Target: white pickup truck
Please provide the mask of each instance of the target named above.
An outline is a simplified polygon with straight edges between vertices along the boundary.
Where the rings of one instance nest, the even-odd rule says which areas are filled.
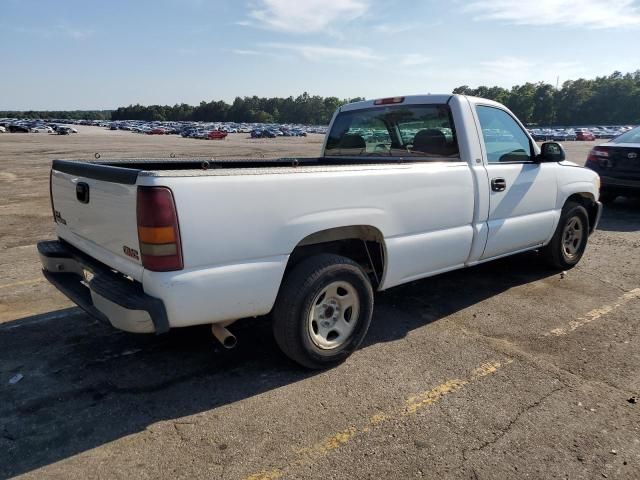
[[[53,161],[50,188],[58,239],[37,244],[46,278],[89,313],[129,332],[165,332],[172,328],[211,323],[214,335],[229,348],[236,339],[226,328],[237,319],[270,314],[275,338],[284,353],[305,367],[322,368],[341,362],[359,346],[369,328],[376,292],[415,280],[535,248],[558,269],[568,269],[578,263],[601,214],[598,174],[567,161],[561,145],[550,141],[539,148],[516,117],[502,105],[489,100],[458,95],[424,95],[380,99],[344,105],[334,114],[320,157],[266,161],[132,160],[103,162]]]

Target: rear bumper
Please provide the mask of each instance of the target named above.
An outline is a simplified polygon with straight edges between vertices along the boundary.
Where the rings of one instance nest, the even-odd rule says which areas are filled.
[[[64,241],[40,241],[37,246],[45,278],[85,311],[99,320],[109,323],[116,328],[135,333],[163,333],[169,330],[169,322],[163,301],[145,293],[141,284],[114,272],[108,267],[86,255]],[[85,279],[85,270],[93,275],[90,280]]]
[[[625,178],[619,178],[601,175],[601,187],[603,190],[618,191],[623,192],[625,191],[630,192],[634,191],[636,192],[640,192],[640,180],[637,180]]]

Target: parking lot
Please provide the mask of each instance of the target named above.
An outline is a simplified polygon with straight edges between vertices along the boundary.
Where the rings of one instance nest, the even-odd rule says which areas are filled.
[[[147,136],[80,125],[78,135],[0,134],[0,264],[0,478],[19,476],[38,478],[218,478],[222,479],[487,478],[640,478],[640,201],[620,199],[607,209],[580,265],[568,272],[549,271],[534,252],[400,286],[377,295],[374,319],[364,346],[339,367],[318,373],[302,370],[277,351],[267,318],[243,320],[231,327],[238,339],[238,348],[227,351],[217,345],[205,327],[180,330],[161,336],[138,336],[117,331],[92,320],[42,279],[34,243],[54,235],[47,189],[49,164],[55,158],[131,157],[190,156],[212,158],[318,155],[323,136],[248,139],[246,134],[231,134],[223,141],[196,141],[173,136]],[[567,142],[567,158],[582,164],[594,142]]]

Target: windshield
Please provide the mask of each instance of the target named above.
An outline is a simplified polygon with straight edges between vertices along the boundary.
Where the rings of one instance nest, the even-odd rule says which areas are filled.
[[[394,105],[338,113],[328,136],[325,152],[325,156],[364,156],[433,158],[438,161],[447,160],[459,160],[458,146],[450,110],[447,105]]]
[[[626,132],[612,140],[611,143],[640,143],[640,126]]]

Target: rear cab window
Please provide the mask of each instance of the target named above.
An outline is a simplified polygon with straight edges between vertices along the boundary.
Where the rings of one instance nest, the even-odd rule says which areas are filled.
[[[437,105],[391,105],[341,112],[337,115],[327,138],[325,157],[378,157],[382,160],[386,157],[402,158],[411,161],[460,161],[458,145],[453,120],[449,106],[445,104]]]

